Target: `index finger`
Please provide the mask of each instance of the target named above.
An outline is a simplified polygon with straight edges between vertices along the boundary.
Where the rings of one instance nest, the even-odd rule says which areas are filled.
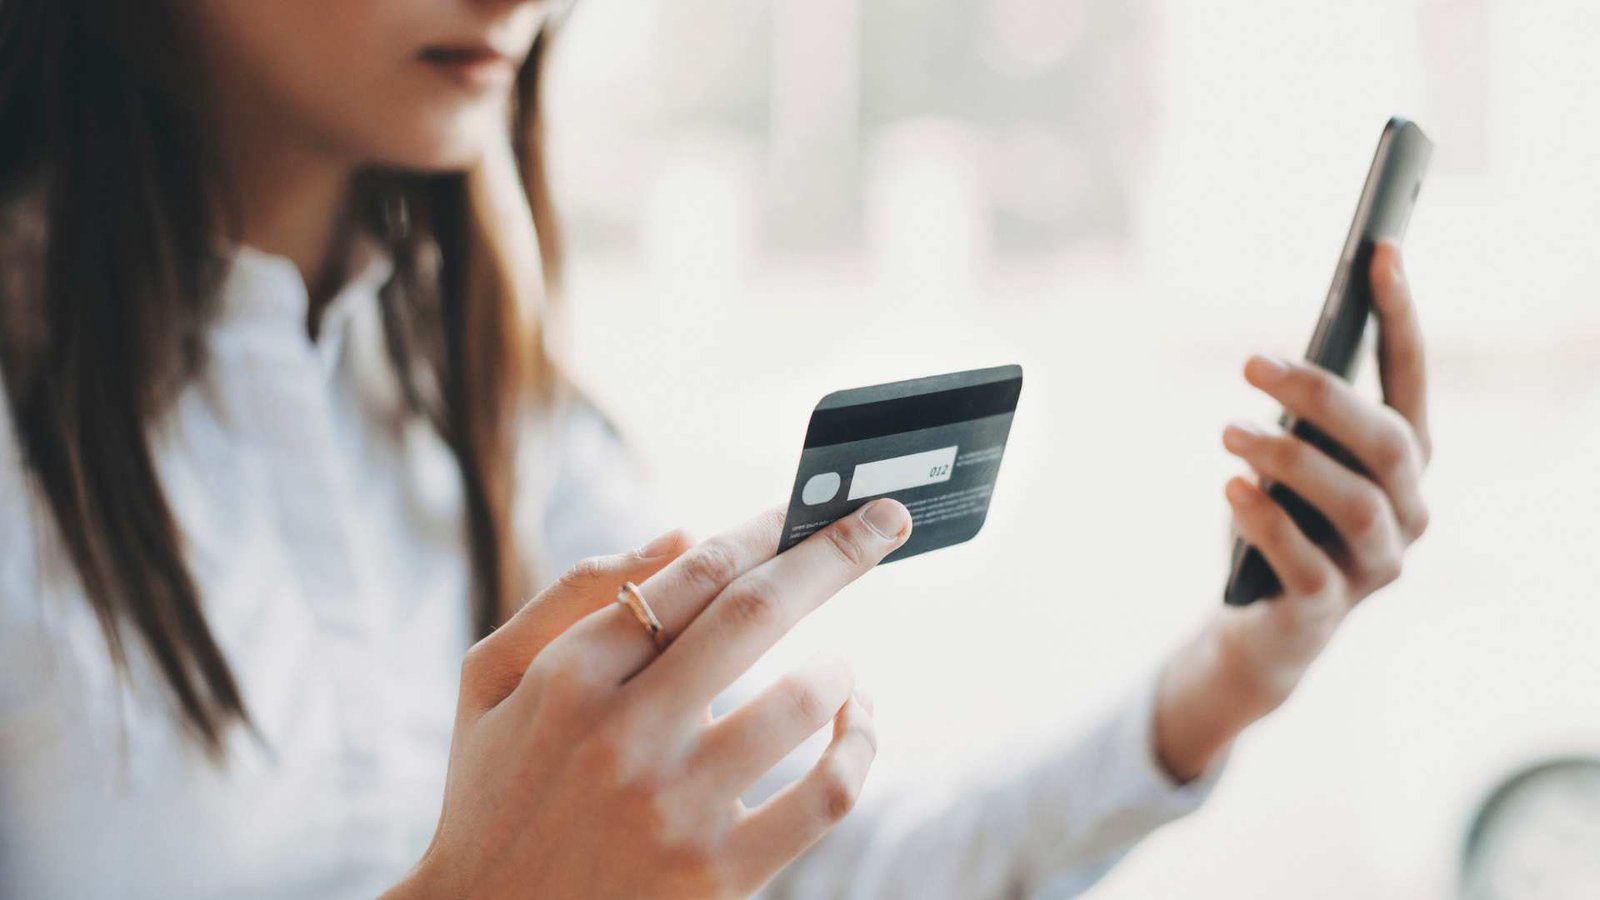
[[[475,707],[487,709],[497,705],[515,690],[533,660],[572,625],[613,597],[611,585],[628,580],[645,580],[678,557],[687,546],[687,537],[675,529],[633,552],[586,559],[569,569],[560,579],[518,610],[507,622],[473,646],[464,665],[462,691]]]
[[[784,509],[774,508],[677,556],[670,563],[640,582],[638,589],[660,621],[669,641],[675,639],[729,583],[773,557],[783,523]],[[557,639],[560,651],[578,654],[586,658],[597,683],[615,688],[634,676],[657,657],[660,652],[630,611],[613,602],[624,579],[619,578],[604,586],[607,603]]]
[[[1431,454],[1431,442],[1428,432],[1426,393],[1426,373],[1423,337],[1398,244],[1387,241],[1378,244],[1374,252],[1370,276],[1379,324],[1378,354],[1381,380],[1385,402],[1397,411],[1412,425],[1421,446],[1425,461]]]
[[[702,709],[769,650],[797,622],[904,543],[911,533],[911,519],[903,504],[881,498],[821,530],[789,550],[736,579],[724,589],[678,639],[625,687],[626,691],[646,698],[643,705],[671,717]]]

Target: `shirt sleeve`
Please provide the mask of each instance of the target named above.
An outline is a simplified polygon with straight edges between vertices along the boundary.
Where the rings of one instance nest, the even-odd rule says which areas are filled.
[[[1033,896],[1047,890],[1050,896],[1075,896],[1091,887],[1144,836],[1198,808],[1211,792],[1226,763],[1220,760],[1196,781],[1175,785],[1155,759],[1152,730],[1157,674],[1144,679],[1113,712],[1076,738],[1063,734],[1016,759],[1001,759],[984,771],[900,784],[870,782],[856,810],[832,833],[767,886],[767,900],[812,900],[816,898],[1004,898]]]

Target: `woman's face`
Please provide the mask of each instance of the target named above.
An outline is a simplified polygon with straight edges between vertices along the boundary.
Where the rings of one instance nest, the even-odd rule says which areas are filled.
[[[504,134],[506,104],[517,73],[554,4],[546,0],[180,0],[191,7],[201,45],[204,85],[217,115],[237,140],[252,142],[293,140],[300,146],[354,165],[382,165],[422,171],[464,168],[476,161],[488,139]]]

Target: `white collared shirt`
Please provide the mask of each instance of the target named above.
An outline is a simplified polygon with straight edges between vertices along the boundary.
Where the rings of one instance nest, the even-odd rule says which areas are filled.
[[[391,269],[374,253],[327,309],[315,342],[306,335],[306,288],[291,262],[241,247],[222,290],[221,313],[208,334],[208,363],[152,433],[159,476],[177,520],[211,628],[237,679],[262,740],[234,728],[225,766],[212,765],[188,736],[140,639],[128,629],[131,677],[120,677],[41,496],[24,471],[8,411],[0,425],[0,897],[355,897],[375,895],[403,875],[427,846],[440,810],[461,658],[469,643],[469,569],[458,471],[449,449],[423,419],[404,415],[383,346],[377,293]],[[1143,835],[1199,805],[1215,775],[1185,787],[1171,786],[1151,758],[1152,678],[1102,725],[983,780],[869,794],[844,826],[772,884],[771,895],[790,897],[1006,897],[1056,879],[1070,891],[1087,885]],[[515,529],[544,572],[557,572],[583,556],[632,548],[650,536],[630,512],[643,489],[614,435],[590,408],[574,405],[529,428],[519,452]]]

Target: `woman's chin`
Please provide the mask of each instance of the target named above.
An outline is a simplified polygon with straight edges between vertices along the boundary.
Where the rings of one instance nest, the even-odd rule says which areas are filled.
[[[476,165],[483,156],[489,141],[498,137],[504,139],[502,115],[497,111],[487,114],[475,110],[473,113],[439,117],[411,128],[393,131],[377,138],[364,141],[366,152],[359,155],[373,165],[419,172],[444,173],[469,169]]]
[[[369,156],[369,162],[378,167],[428,174],[443,174],[468,170],[474,167],[483,156],[484,144],[482,140],[421,147],[404,148],[398,153],[392,147],[387,151]]]

